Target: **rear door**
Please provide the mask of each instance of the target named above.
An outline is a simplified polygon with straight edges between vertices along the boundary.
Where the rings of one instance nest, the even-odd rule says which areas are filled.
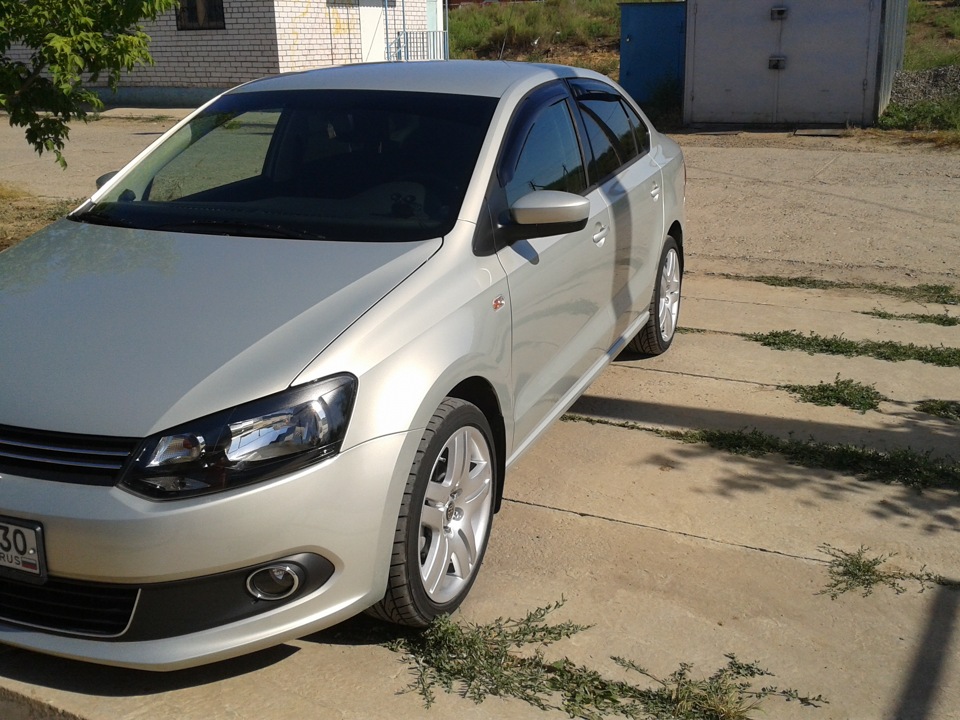
[[[590,178],[599,184],[599,192],[609,207],[611,223],[606,242],[612,245],[614,266],[610,294],[615,320],[611,343],[624,332],[648,306],[652,296],[664,230],[664,214],[661,170],[652,157],[650,150],[650,133],[644,121],[626,99],[614,88],[600,81],[589,79],[570,80],[584,135],[590,148]]]

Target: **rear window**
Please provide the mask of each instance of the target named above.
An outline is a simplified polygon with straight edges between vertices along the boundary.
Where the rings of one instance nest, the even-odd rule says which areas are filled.
[[[585,126],[592,153],[591,174],[593,181],[602,181],[614,174],[637,157],[648,150],[648,139],[645,126],[633,110],[614,89],[598,81],[577,79],[570,82]],[[638,130],[642,126],[644,135],[638,139]]]
[[[170,137],[130,171],[96,203],[72,217],[81,221],[167,231],[336,240],[411,241],[443,235],[453,227],[497,101],[493,98],[426,93],[317,90],[239,93],[222,98]]]

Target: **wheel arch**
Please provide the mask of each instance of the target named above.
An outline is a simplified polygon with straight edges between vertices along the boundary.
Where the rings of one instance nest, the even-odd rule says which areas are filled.
[[[485,416],[494,436],[493,440],[495,447],[497,485],[495,489],[494,512],[498,512],[501,505],[505,481],[506,429],[499,399],[493,387],[484,377],[474,376],[461,381],[447,393],[447,396],[463,400],[476,406]]]
[[[682,274],[684,265],[684,240],[682,227],[679,221],[674,221],[667,233],[669,236],[673,237],[677,244],[681,271]]]

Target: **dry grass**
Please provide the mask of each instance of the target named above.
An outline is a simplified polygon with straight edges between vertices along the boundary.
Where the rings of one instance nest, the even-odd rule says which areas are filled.
[[[589,46],[567,46],[560,44],[551,45],[538,52],[520,52],[508,50],[503,53],[504,59],[529,62],[551,63],[586,68],[603,74],[615,81],[619,80],[620,66],[620,55],[617,40],[598,40],[595,44]]]
[[[960,150],[960,131],[930,131],[883,129],[875,127],[861,128],[850,127],[842,131],[842,135],[866,143],[884,146],[927,146],[932,149],[949,150]]]
[[[26,237],[61,217],[71,210],[78,203],[61,200],[55,200],[35,197],[11,185],[0,183],[0,252],[16,244]]]

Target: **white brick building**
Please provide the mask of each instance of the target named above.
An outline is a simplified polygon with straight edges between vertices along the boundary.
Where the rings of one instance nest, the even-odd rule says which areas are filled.
[[[121,82],[120,97],[109,101],[126,100],[160,104],[198,104],[223,89],[266,75],[348,63],[381,61],[387,59],[424,59],[428,57],[445,57],[444,2],[436,0],[181,0],[180,7],[143,27],[152,40],[150,50],[156,64],[126,73]]]

